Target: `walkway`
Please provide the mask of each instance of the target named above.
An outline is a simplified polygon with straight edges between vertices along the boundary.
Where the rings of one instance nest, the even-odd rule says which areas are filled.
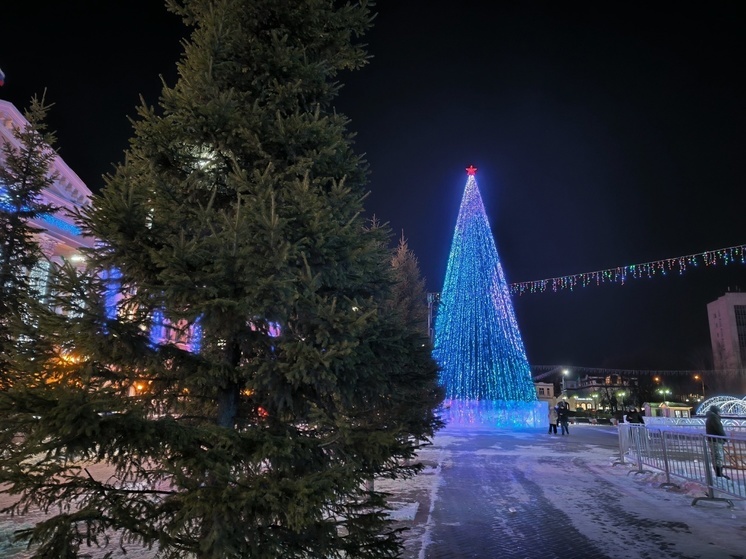
[[[420,454],[426,470],[415,479],[402,482],[377,482],[377,488],[390,491],[397,510],[392,514],[409,528],[405,559],[499,558],[504,559],[695,559],[746,558],[746,506],[740,501],[732,511],[720,503],[706,503],[691,507],[692,498],[705,494],[697,485],[668,491],[660,488],[661,476],[652,474],[637,475],[632,465],[612,465],[617,458],[617,428],[610,426],[570,425],[570,436],[548,435],[544,429],[483,431],[449,426],[437,435],[433,445]]]

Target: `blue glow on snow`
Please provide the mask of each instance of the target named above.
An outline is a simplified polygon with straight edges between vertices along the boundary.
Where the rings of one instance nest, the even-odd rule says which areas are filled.
[[[469,418],[484,414],[482,422],[504,425],[534,425],[535,408],[545,410],[547,404],[538,402],[525,350],[514,312],[507,282],[502,269],[494,240],[474,174],[470,173],[467,180],[455,229],[435,326],[434,356],[441,368],[440,381],[445,390],[445,398],[451,405],[449,414],[453,420],[469,422]],[[541,424],[545,422],[545,411],[539,411]],[[517,403],[529,404],[525,409]]]
[[[443,403],[443,409],[439,412],[442,419],[448,424],[485,429],[502,428],[518,429],[529,427],[547,427],[548,403],[544,401],[524,402],[478,400],[448,400]]]

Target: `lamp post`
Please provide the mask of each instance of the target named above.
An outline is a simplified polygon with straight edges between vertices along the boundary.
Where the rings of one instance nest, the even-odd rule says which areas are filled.
[[[566,396],[566,384],[565,380],[567,375],[569,374],[569,370],[565,368],[562,372],[561,383],[561,394]]]
[[[624,391],[622,391],[618,393],[618,395],[621,401],[621,408],[622,410],[626,409],[625,405],[625,401],[624,398],[626,394]]]
[[[671,390],[666,388],[662,388],[656,391],[661,394],[663,399],[662,401],[665,402],[666,400],[666,396],[671,394]]]
[[[704,379],[702,375],[696,374],[693,379],[701,381],[702,393],[702,400],[705,400],[705,388]]]

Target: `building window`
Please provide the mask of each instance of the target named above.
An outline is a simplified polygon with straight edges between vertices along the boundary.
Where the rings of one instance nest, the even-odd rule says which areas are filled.
[[[740,365],[743,366],[746,362],[746,305],[734,305],[736,329],[738,340],[738,346],[740,358]]]
[[[40,259],[32,269],[29,275],[30,279],[30,286],[33,292],[39,296],[43,302],[48,294],[50,269],[50,265],[48,261],[44,259]]]

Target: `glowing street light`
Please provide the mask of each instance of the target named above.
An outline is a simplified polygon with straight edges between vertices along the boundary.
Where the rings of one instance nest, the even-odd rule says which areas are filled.
[[[569,370],[565,368],[562,372],[561,385],[561,390],[562,394],[566,394],[566,386],[565,379],[569,374]]]
[[[666,388],[662,388],[657,390],[657,392],[662,395],[664,401],[666,401],[667,398],[666,397],[671,394],[671,390]]]
[[[705,390],[704,379],[702,375],[696,374],[695,374],[693,379],[701,381],[702,391],[702,399],[705,400]]]

